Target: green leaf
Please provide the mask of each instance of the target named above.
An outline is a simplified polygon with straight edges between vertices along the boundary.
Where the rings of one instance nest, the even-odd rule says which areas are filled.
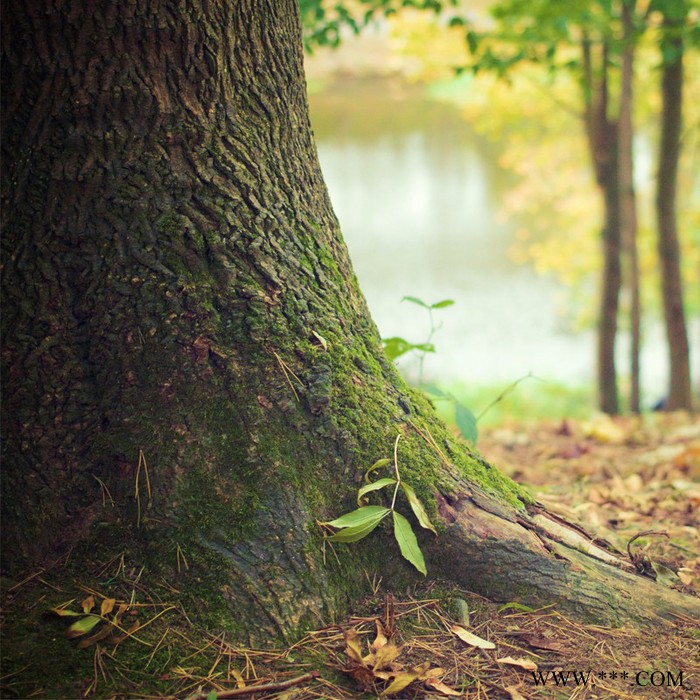
[[[359,505],[360,499],[367,493],[374,491],[379,490],[385,487],[396,483],[396,480],[392,478],[384,478],[374,482],[367,484],[359,489],[358,494],[357,501]]]
[[[372,532],[390,511],[384,507],[375,517],[360,524],[355,526],[346,527],[333,535],[326,539],[337,542],[344,542],[348,543],[357,541],[365,537]]]
[[[435,353],[435,348],[434,344],[430,343],[421,343],[419,344],[414,344],[411,349],[416,350],[423,352],[428,352]]]
[[[367,471],[364,476],[365,482],[369,482],[369,475],[374,471],[392,462],[387,458],[383,458],[376,461]]]
[[[390,337],[392,338],[381,339],[384,346],[384,350],[389,359],[393,361],[402,355],[414,349],[414,345],[400,337]]]
[[[100,617],[95,615],[88,615],[81,618],[74,623],[67,629],[66,634],[67,637],[72,638],[84,635],[91,630],[103,620]]]
[[[454,304],[454,300],[446,299],[435,303],[430,306],[431,309],[439,309],[448,307]]]
[[[206,697],[206,700],[217,700],[218,696],[218,694],[216,691],[212,690]]]
[[[422,503],[412,487],[402,482],[401,486],[408,500],[409,504],[419,523],[423,528],[431,530],[435,534],[437,535],[437,531],[430,520]]]
[[[435,346],[431,343],[425,343],[413,344],[400,337],[383,338],[384,351],[390,360],[394,360],[406,353],[415,350],[423,352],[435,352]]]
[[[516,610],[516,611],[529,613],[534,612],[534,609],[528,606],[515,602],[509,602],[498,608],[497,611],[499,613],[504,612],[510,610]]]
[[[67,616],[74,617],[80,617],[84,614],[81,612],[76,612],[66,608],[57,607],[59,608],[52,608],[51,611],[58,615],[63,617]]]
[[[423,555],[418,545],[416,537],[408,520],[402,515],[392,510],[394,529],[394,534],[402,555],[407,560],[420,572],[425,576],[427,571]]]
[[[478,436],[477,421],[473,413],[459,402],[455,402],[455,421],[461,435],[467,440],[473,444],[476,442]]]
[[[420,299],[416,297],[410,296],[404,296],[401,301],[408,301],[429,310],[430,306]]]
[[[343,515],[332,521],[323,522],[324,525],[329,525],[336,528],[342,528],[362,526],[367,523],[383,517],[389,512],[389,509],[381,506],[373,505],[369,506],[365,506]]]

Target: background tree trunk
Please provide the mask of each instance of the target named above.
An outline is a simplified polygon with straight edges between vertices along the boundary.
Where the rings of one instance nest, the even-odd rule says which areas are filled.
[[[635,43],[636,39],[634,26],[635,0],[623,0],[622,7],[623,43],[621,74],[619,123],[619,161],[620,211],[622,238],[627,260],[627,283],[630,298],[629,305],[631,342],[630,347],[630,389],[629,408],[632,412],[639,413],[641,409],[640,368],[641,342],[641,311],[639,266],[638,257],[636,199],[634,185],[634,159],[633,155],[634,137],[633,117],[632,116]]]
[[[318,522],[352,508],[364,471],[380,457],[390,457],[397,432],[405,435],[398,453],[402,477],[423,498],[442,533],[420,537],[431,573],[499,599],[550,603],[608,623],[700,609],[699,605],[634,574],[625,559],[543,512],[524,491],[459,442],[439,423],[425,398],[406,387],[387,358],[356,283],[320,173],[308,117],[296,1],[117,2],[98,7],[88,1],[3,3],[3,320],[3,568],[10,575],[70,553],[73,563],[119,557],[143,570],[143,580],[171,580],[210,626],[227,629],[238,639],[256,644],[293,636],[302,628],[326,622],[364,592],[365,571],[378,571],[394,587],[417,579],[384,530],[328,556]]]
[[[597,354],[598,388],[598,398],[599,408],[606,413],[617,414],[619,407],[615,350],[618,323],[619,297],[622,284],[621,255],[622,242],[618,161],[618,123],[609,118],[608,67],[608,50],[603,42],[599,46],[598,66],[594,66],[593,43],[586,37],[583,42],[583,84],[585,109],[584,119],[590,152],[597,182],[602,194],[604,207],[604,222],[602,232],[602,251],[603,265],[601,283]]]
[[[669,354],[670,378],[669,393],[666,405],[667,410],[692,408],[689,347],[683,300],[683,294],[676,212],[677,171],[679,157],[682,116],[683,66],[683,40],[681,34],[683,19],[666,15],[664,21],[665,36],[662,42],[663,62],[661,84],[662,112],[657,196],[658,248],[661,276],[664,315]]]

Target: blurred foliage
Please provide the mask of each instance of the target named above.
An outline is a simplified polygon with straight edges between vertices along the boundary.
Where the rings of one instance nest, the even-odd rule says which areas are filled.
[[[501,425],[510,420],[523,421],[531,421],[543,419],[559,419],[563,416],[582,419],[590,417],[594,404],[593,388],[589,384],[578,388],[553,382],[540,380],[535,377],[521,383],[501,400],[494,404],[494,399],[503,393],[507,387],[503,385],[476,385],[471,381],[455,382],[443,387],[443,391],[448,392],[464,405],[469,405],[480,413],[490,406],[489,410],[479,417],[479,427],[482,429],[488,426]],[[441,418],[449,424],[455,424],[455,418],[450,406],[437,404],[436,408]]]
[[[401,74],[411,80],[429,83],[429,97],[456,105],[476,130],[500,145],[500,165],[520,178],[505,198],[504,209],[517,223],[516,241],[510,253],[517,262],[531,264],[541,274],[553,274],[572,291],[565,310],[577,328],[594,324],[598,269],[601,203],[592,172],[581,116],[580,43],[583,33],[610,42],[614,52],[620,49],[621,27],[613,0],[404,0],[353,0],[346,2],[300,0],[307,48],[338,45],[344,35],[358,32],[370,22],[384,20],[389,24],[391,49],[401,60]],[[660,310],[656,232],[653,204],[660,104],[657,76],[664,48],[659,6],[675,8],[687,19],[681,30],[689,47],[700,47],[700,0],[639,0],[637,18],[638,42],[636,63],[635,110],[639,243],[643,304],[651,312]],[[686,51],[683,151],[679,174],[678,222],[682,248],[684,282],[689,290],[700,285],[700,113],[700,56],[698,51]],[[700,314],[700,295],[687,294],[688,312]]]
[[[496,20],[488,11],[502,7],[505,3],[481,3],[481,11],[469,2],[470,15],[462,23],[453,20],[460,8],[449,8],[439,18],[416,12],[402,12],[391,19],[395,50],[406,59],[408,77],[430,83],[429,97],[456,105],[475,129],[500,145],[500,166],[517,174],[519,180],[504,199],[504,211],[517,222],[516,242],[510,250],[515,261],[532,264],[539,273],[554,275],[572,291],[566,311],[578,328],[594,324],[599,254],[601,203],[592,172],[581,116],[582,105],[573,28],[558,21],[562,2],[507,2],[525,12],[534,5],[551,20],[541,43],[530,47],[522,55],[498,53],[509,44],[505,39],[494,39],[489,49],[492,56],[501,55],[501,70],[464,70],[475,62],[472,52]],[[637,53],[636,80],[635,122],[637,129],[635,156],[637,161],[636,186],[639,204],[639,240],[643,303],[649,311],[660,311],[656,230],[653,206],[658,138],[660,37],[653,13],[647,17],[650,31],[640,36]],[[679,176],[679,229],[682,247],[684,280],[689,290],[700,286],[700,167],[700,54],[696,51],[686,52],[683,152]],[[513,15],[507,18],[507,30],[513,37],[535,33],[532,24]],[[591,20],[598,31],[616,37],[617,26],[594,15]],[[569,11],[585,13],[600,3],[566,3]],[[700,297],[687,294],[688,312],[700,314]],[[562,41],[553,53],[548,42]]]
[[[454,4],[457,0],[349,0],[345,1],[299,0],[303,29],[304,44],[307,51],[311,51],[318,46],[338,46],[342,39],[344,33],[356,34],[372,20],[394,14],[399,8],[408,7],[440,14],[445,5]]]

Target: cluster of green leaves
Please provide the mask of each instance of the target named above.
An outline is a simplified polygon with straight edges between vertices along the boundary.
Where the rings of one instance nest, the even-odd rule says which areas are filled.
[[[423,554],[418,544],[417,539],[409,520],[395,509],[398,492],[402,491],[420,526],[431,531],[437,535],[437,531],[430,520],[423,504],[412,487],[401,480],[398,464],[397,451],[400,434],[396,440],[394,448],[394,477],[385,477],[372,482],[368,479],[373,472],[391,463],[389,458],[380,459],[368,469],[365,475],[365,484],[358,490],[357,503],[360,507],[333,520],[319,523],[339,530],[326,538],[330,542],[352,543],[361,540],[375,530],[382,521],[391,516],[393,523],[393,533],[403,557],[425,576],[427,571]],[[394,490],[390,506],[374,505],[367,505],[367,495],[393,486]]]
[[[446,299],[430,304],[415,296],[404,296],[402,302],[407,301],[425,309],[428,315],[430,326],[429,333],[425,341],[420,343],[411,343],[404,338],[396,336],[382,339],[386,354],[393,361],[411,351],[419,352],[419,386],[434,400],[439,400],[451,403],[454,408],[454,421],[463,438],[474,444],[478,436],[477,427],[477,420],[471,410],[461,403],[451,394],[433,385],[423,385],[423,365],[426,354],[435,352],[435,347],[432,341],[434,335],[440,327],[435,325],[433,311],[447,308],[455,304],[454,300]]]
[[[412,343],[403,338],[398,336],[382,339],[385,351],[388,357],[393,361],[405,354],[412,351],[422,352],[421,361],[426,353],[435,353],[435,346],[431,341],[434,334],[438,328],[434,324],[432,313],[433,310],[446,308],[454,304],[454,301],[449,299],[442,300],[432,304],[428,304],[419,298],[412,296],[404,296],[401,301],[408,301],[421,307],[427,310],[430,320],[430,332],[426,341],[421,343]]]
[[[408,7],[440,13],[445,5],[455,5],[458,0],[356,0],[352,3],[339,1],[333,4],[319,0],[299,0],[303,29],[304,47],[310,53],[315,47],[322,46],[337,47],[340,42],[344,28],[355,35],[375,18],[392,15],[401,7]]]
[[[572,54],[571,48],[580,46],[583,40],[602,41],[613,55],[619,55],[625,46],[621,26],[620,3],[608,0],[500,0],[491,5],[489,11],[496,23],[486,31],[480,31],[472,24],[461,17],[455,17],[451,23],[465,27],[465,39],[473,60],[469,67],[473,72],[489,71],[503,78],[517,65],[524,62],[547,65],[552,74],[562,70],[577,73],[584,69],[580,56]],[[664,62],[677,59],[677,46],[667,40],[669,33],[683,37],[684,42],[691,46],[700,46],[700,25],[697,21],[697,11],[700,5],[696,0],[652,0],[640,7],[633,16],[635,40],[651,27],[660,26],[659,15],[666,18],[659,40]]]

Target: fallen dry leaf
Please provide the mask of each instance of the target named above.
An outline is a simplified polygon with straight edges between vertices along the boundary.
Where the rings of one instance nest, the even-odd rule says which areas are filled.
[[[483,649],[496,649],[495,644],[489,641],[483,639],[473,634],[461,626],[454,624],[450,629],[456,636],[468,645]]]
[[[524,658],[520,658],[516,659],[512,657],[497,658],[496,661],[500,663],[519,667],[531,671],[536,671],[538,667],[536,663],[529,659]]]
[[[554,640],[534,634],[525,634],[519,638],[530,646],[534,648],[563,653],[564,650],[561,644]]]
[[[436,678],[430,678],[425,681],[425,684],[435,691],[441,694],[446,696],[450,696],[461,697],[462,693],[448,686],[444,683]]]
[[[521,694],[518,690],[517,686],[509,686],[504,689],[509,693],[511,700],[527,700],[527,698]]]

